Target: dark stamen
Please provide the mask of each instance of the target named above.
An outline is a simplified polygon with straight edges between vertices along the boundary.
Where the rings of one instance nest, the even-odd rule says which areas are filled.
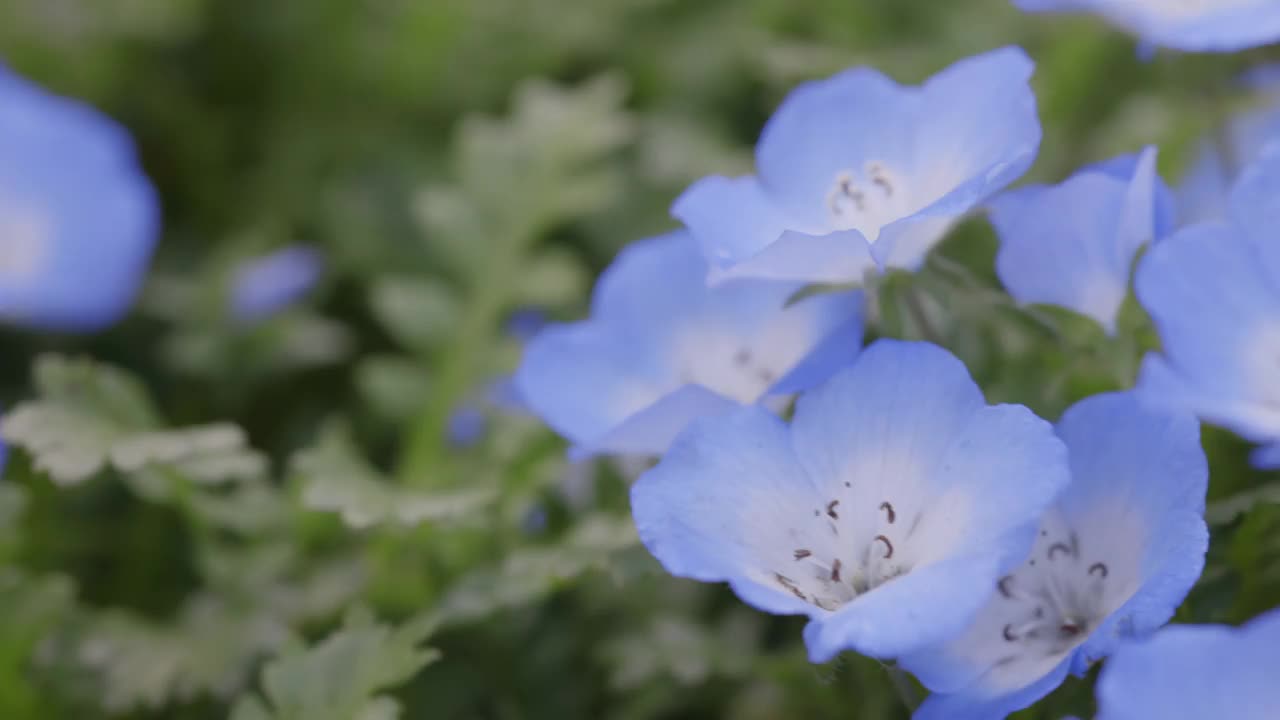
[[[744,348],[737,351],[733,358],[733,361],[736,366],[740,368],[747,366],[751,362],[752,356],[750,350]]]
[[[826,514],[833,519],[839,519],[839,517],[835,510],[838,505],[840,501],[838,500],[832,500],[827,504],[826,509]]]
[[[889,502],[885,501],[880,504],[879,509],[886,511],[887,523],[892,524],[895,522],[896,516],[895,510]]]
[[[840,582],[841,578],[840,573],[842,564],[839,558],[833,559],[830,577],[832,582]]]
[[[1013,576],[1005,576],[1000,579],[997,584],[997,587],[1001,595],[1006,598],[1012,598],[1012,593],[1007,584],[1013,581]]]
[[[793,553],[795,560],[800,560],[811,556],[812,554],[810,550],[804,549],[796,549]]]
[[[873,540],[881,542],[885,545],[886,550],[884,555],[884,559],[888,559],[892,557],[894,550],[892,543],[883,535],[877,535]]]
[[[807,596],[801,591],[797,587],[792,580],[778,573],[775,573],[775,578],[780,584],[794,595],[800,599],[807,602],[808,600]]]
[[[1048,550],[1047,556],[1049,560],[1053,560],[1056,552],[1061,552],[1071,556],[1071,549],[1067,544],[1059,542],[1052,545]]]
[[[1006,624],[1002,630],[1002,634],[1005,640],[1009,642],[1015,642],[1018,638],[1013,632],[1012,625]]]
[[[1104,563],[1098,562],[1091,565],[1088,571],[1088,575],[1094,575],[1096,572],[1102,578],[1106,578],[1109,573],[1108,567]]]

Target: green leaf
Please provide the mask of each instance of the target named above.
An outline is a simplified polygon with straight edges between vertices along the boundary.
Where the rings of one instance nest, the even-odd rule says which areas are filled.
[[[387,720],[399,717],[399,704],[380,693],[410,679],[423,667],[439,658],[438,650],[421,647],[434,629],[434,622],[424,617],[396,628],[377,623],[367,611],[356,609],[348,613],[342,627],[310,649],[294,645],[266,666],[262,674],[262,698],[249,696],[238,703],[232,715],[233,720]]]
[[[36,469],[46,472],[57,484],[70,485],[84,481],[111,465],[137,482],[135,489],[150,497],[167,497],[169,480],[153,473],[173,473],[202,484],[260,476],[266,469],[265,457],[246,447],[246,437],[239,427],[225,422],[176,430],[159,430],[160,419],[142,385],[123,371],[88,360],[69,360],[56,356],[43,356],[37,360],[34,373],[41,398],[17,405],[0,423],[0,438],[31,453]]]
[[[423,277],[385,276],[374,281],[370,297],[371,309],[380,323],[401,345],[410,350],[423,351],[447,339],[454,330],[460,311],[457,301],[452,293],[440,283]]]
[[[403,356],[389,355],[375,355],[362,360],[356,369],[356,383],[365,402],[383,418],[394,421],[403,421],[422,408],[427,400],[430,389],[430,377],[423,362]]]
[[[385,523],[413,526],[426,522],[461,521],[473,516],[497,498],[496,488],[482,487],[451,491],[429,491],[395,486],[361,457],[343,428],[333,424],[323,434],[317,446],[299,453],[294,462],[294,469],[303,479],[302,501],[305,507],[313,510],[338,513],[349,527],[359,529]]]

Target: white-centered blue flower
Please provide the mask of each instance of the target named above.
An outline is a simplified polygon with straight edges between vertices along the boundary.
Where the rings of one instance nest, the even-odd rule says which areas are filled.
[[[100,329],[117,321],[132,304],[146,271],[158,232],[159,212],[155,191],[138,166],[133,143],[123,128],[84,104],[49,94],[0,65],[0,319],[45,329],[79,331]]]
[[[1037,153],[1041,136],[1034,97],[1028,82],[1035,66],[1019,48],[1004,48],[958,62],[919,86],[901,86],[873,69],[862,67],[799,86],[785,100],[764,128],[756,149],[757,175],[732,178],[713,176],[697,181],[673,204],[672,213],[690,228],[710,265],[710,279],[715,282],[734,277],[764,277],[807,282],[861,282],[866,272],[880,266],[915,270],[957,219],[1025,172]]]
[[[1208,472],[1196,420],[1187,414],[1172,415],[1146,407],[1134,393],[1117,393],[1089,397],[1067,411],[1055,429],[1070,453],[1071,483],[1042,518],[1035,548],[1020,566],[991,586],[989,600],[965,633],[902,659],[902,664],[936,692],[918,710],[914,720],[997,720],[1038,700],[1060,684],[1070,670],[1082,675],[1091,663],[1109,654],[1122,639],[1145,636],[1167,622],[1201,573],[1209,536],[1203,517]]]
[[[1237,720],[1274,720],[1280,713],[1280,608],[1257,617],[1241,628],[1213,625],[1176,625],[1165,628],[1146,641],[1123,645],[1104,666],[1097,682],[1098,720],[1204,720],[1210,718]]]
[[[744,601],[766,612],[809,616],[805,637],[812,661],[825,662],[846,648],[886,659],[943,641],[963,630],[988,597],[997,580],[1020,565],[1033,544],[1038,517],[1068,481],[1066,451],[1048,424],[1020,405],[989,406],[959,360],[934,344],[879,340],[829,382],[800,396],[790,425],[758,406],[698,421],[679,437],[665,457],[632,486],[632,509],[641,540],[672,575],[710,582],[727,581]]]
[[[1150,45],[1194,52],[1231,52],[1280,41],[1280,4],[1272,0],[1014,0],[1014,4],[1027,12],[1093,12]]]
[[[296,245],[281,249],[245,263],[238,268],[232,280],[229,307],[232,317],[241,322],[256,322],[275,314],[292,304],[312,289],[320,279],[324,265],[320,254],[312,247]]]
[[[1280,223],[1280,146],[1273,145],[1242,173],[1231,193],[1228,222],[1201,223],[1179,230],[1153,247],[1140,263],[1135,279],[1136,295],[1153,320],[1161,340],[1162,352],[1149,354],[1143,361],[1138,386],[1152,403],[1197,414],[1203,420],[1229,428],[1257,443],[1280,442],[1280,373],[1275,372],[1280,352],[1280,245],[1273,236]],[[1275,453],[1264,454],[1254,459],[1266,465]]]
[[[705,265],[688,233],[677,232],[637,242],[624,249],[596,283],[589,321],[546,327],[528,344],[515,377],[517,390],[531,411],[572,442],[575,457],[593,453],[660,454],[694,417],[722,412],[741,404],[783,398],[822,381],[855,358],[861,346],[862,294],[849,291],[814,295],[787,305],[801,284],[745,279],[708,289]]]
[[[1116,316],[1128,292],[1131,264],[1139,248],[1168,231],[1173,222],[1172,196],[1156,172],[1156,149],[1150,146],[1140,154],[1120,157],[1098,165],[1087,167],[1057,186],[1028,186],[1002,194],[990,203],[990,218],[1001,241],[995,267],[1003,284],[1018,302],[1055,304],[1094,318],[1110,333],[1114,333]]]

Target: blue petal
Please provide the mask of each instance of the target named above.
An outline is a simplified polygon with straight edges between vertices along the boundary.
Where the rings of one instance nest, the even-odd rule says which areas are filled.
[[[712,176],[697,181],[678,197],[671,209],[672,215],[687,226],[713,271],[729,268],[756,255],[773,243],[787,230],[789,218],[774,206],[774,200],[765,193],[754,176],[731,178]]]
[[[975,553],[945,559],[919,567],[860,596],[828,617],[812,620],[804,632],[811,662],[828,662],[843,650],[851,649],[875,658],[894,658],[940,641],[959,632],[987,598],[1001,571],[998,554]]]
[[[783,613],[812,613],[818,608],[802,602],[777,587],[765,587],[760,581],[772,565],[791,561],[790,554],[796,540],[788,532],[822,500],[794,456],[785,423],[760,407],[748,407],[726,416],[696,421],[677,439],[660,463],[641,476],[631,491],[632,511],[642,543],[674,575],[705,581],[731,581],[744,600],[767,611]]]
[[[764,127],[756,149],[756,161],[763,187],[799,224],[794,229],[826,224],[825,199],[838,173],[861,169],[873,158],[890,167],[903,167],[912,161],[915,130],[920,110],[920,99],[915,91],[904,88],[874,69],[861,67],[847,70],[829,78],[801,84],[789,94]]]
[[[323,262],[319,253],[313,248],[302,246],[291,246],[246,263],[238,269],[233,282],[230,305],[232,315],[243,323],[261,320],[286,308],[312,289],[319,280],[323,269]]]
[[[1130,0],[1014,0],[1015,5],[1029,12],[1063,11],[1093,11],[1149,43],[1187,51],[1210,52],[1230,52],[1267,44],[1280,40],[1280,8],[1268,0],[1257,0],[1251,3],[1225,3],[1202,5],[1194,8],[1176,3],[1147,2],[1138,4]]]
[[[1280,658],[1275,649],[1280,646],[1280,610],[1272,610],[1239,629],[1210,625],[1170,626],[1146,641],[1122,646],[1104,667],[1095,688],[1099,707],[1098,720],[1149,720],[1153,718],[1231,718],[1235,720],[1269,720],[1280,705]]]
[[[681,431],[696,419],[726,414],[740,405],[699,385],[684,385],[620,420],[616,425],[597,437],[577,442],[570,450],[569,457],[571,461],[581,460],[596,454],[607,453],[629,455],[657,454],[668,448]]]
[[[1254,450],[1250,456],[1250,461],[1253,466],[1259,469],[1268,470],[1280,469],[1280,443],[1273,443]]]
[[[1230,184],[1230,174],[1223,158],[1210,142],[1204,142],[1201,146],[1192,165],[1184,175],[1177,190],[1178,224],[1187,225],[1201,222],[1225,220],[1227,214],[1228,195]]]
[[[1144,406],[1133,392],[1092,396],[1068,409],[1056,429],[1066,443],[1071,457],[1072,483],[1057,504],[1079,537],[1083,552],[1109,564],[1108,578],[1135,583],[1136,592],[1082,645],[1083,664],[1105,657],[1123,636],[1144,636],[1167,622],[1201,574],[1208,542],[1208,531],[1203,518],[1208,478],[1207,461],[1200,444],[1199,427],[1193,416],[1156,411]]]
[[[1153,390],[1147,393],[1153,402],[1167,404],[1179,398],[1202,398],[1207,402],[1186,408],[1215,423],[1223,424],[1256,439],[1280,436],[1280,412],[1270,409],[1280,397],[1280,390],[1274,370],[1275,357],[1280,356],[1280,301],[1274,278],[1268,276],[1266,256],[1260,255],[1243,230],[1224,224],[1205,224],[1183,229],[1153,247],[1140,264],[1135,280],[1137,296],[1156,324],[1164,349],[1164,360],[1143,370],[1143,387],[1158,379],[1161,386],[1182,385],[1190,390],[1177,396],[1164,396]],[[1230,409],[1242,405],[1256,408],[1245,415]]]
[[[708,279],[715,285],[734,278],[756,278],[809,283],[861,283],[867,273],[878,268],[871,246],[858,230],[844,230],[817,236],[791,231],[784,232],[779,239],[753,256],[731,266],[712,269]]]
[[[925,700],[912,716],[912,720],[1001,720],[1009,714],[1030,706],[1057,688],[1066,677],[1070,663],[1068,659],[1060,662],[1047,673],[1033,683],[1013,693],[993,696],[977,693],[933,694]],[[976,687],[984,687],[981,680]]]
[[[81,103],[49,94],[0,66],[0,155],[5,158],[0,174],[0,234],[8,234],[9,252],[23,255],[9,260],[10,270],[0,269],[0,317],[51,330],[88,331],[101,329],[117,321],[130,308],[145,274],[158,233],[159,211],[155,190],[139,168],[130,136],[118,124]],[[13,235],[20,235],[21,248],[13,243]]]
[[[1128,291],[1131,261],[1139,248],[1155,237],[1158,231],[1157,198],[1158,177],[1155,171],[1155,149],[1150,147],[1130,163],[1133,173],[1127,177],[1116,177],[1117,166],[1088,169],[1053,187],[1036,186],[1004,194],[990,203],[991,218],[1001,241],[996,270],[1013,297],[1024,303],[1048,303],[1071,309],[1094,318],[1110,333],[1114,333],[1115,319]]]

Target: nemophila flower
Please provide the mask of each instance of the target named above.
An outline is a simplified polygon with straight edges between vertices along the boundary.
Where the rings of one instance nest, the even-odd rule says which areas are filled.
[[[1084,169],[1057,186],[1028,186],[1001,195],[990,203],[990,218],[1001,241],[995,267],[1003,284],[1018,302],[1056,304],[1094,318],[1110,333],[1114,332],[1117,314],[1128,292],[1131,263],[1139,248],[1168,231],[1173,221],[1172,197],[1156,172],[1156,149],[1151,146],[1138,155],[1125,156]]]
[[[1178,231],[1153,247],[1141,262],[1134,280],[1137,296],[1150,315],[1160,336],[1163,352],[1148,354],[1141,367],[1139,388],[1151,402],[1164,406],[1190,411],[1209,422],[1231,428],[1248,439],[1262,443],[1280,442],[1280,375],[1274,371],[1280,354],[1280,247],[1273,236],[1280,219],[1280,146],[1273,146],[1244,171],[1231,192],[1229,222],[1202,223]],[[1266,465],[1276,453],[1262,453],[1255,460]]]
[[[986,600],[999,578],[1017,568],[1032,547],[1037,519],[1068,480],[1066,452],[1050,425],[1019,405],[989,406],[961,363],[943,349],[929,344],[881,340],[867,348],[853,366],[798,399],[791,425],[758,406],[695,422],[632,488],[632,509],[641,540],[671,574],[701,581],[726,581],[745,602],[768,612],[809,616],[805,638],[812,661],[823,662],[848,648],[876,657],[892,657],[943,641],[961,631]]]
[[[1092,12],[1142,40],[1145,44],[1193,52],[1230,52],[1268,44],[1280,40],[1280,5],[1273,0],[1014,0],[1015,5],[1028,12]]]
[[[1266,146],[1273,141],[1280,140],[1280,99],[1277,95],[1274,80],[1268,80],[1268,85],[1260,87],[1261,80],[1251,80],[1246,83],[1264,92],[1264,104],[1231,118],[1221,130],[1202,142],[1194,160],[1177,188],[1177,212],[1179,225],[1185,225],[1214,220],[1223,220],[1227,217],[1229,191],[1242,169],[1259,157]]]
[[[743,279],[711,289],[705,284],[706,267],[689,235],[678,232],[637,242],[626,248],[599,279],[592,298],[591,319],[581,323],[548,326],[529,343],[516,376],[516,389],[530,409],[573,443],[575,457],[593,453],[656,454],[663,452],[677,434],[695,417],[723,412],[744,403],[783,398],[823,380],[855,358],[861,343],[861,294],[853,292],[818,294],[788,305],[801,284]]]
[[[1041,136],[1034,96],[1028,84],[1034,63],[1018,48],[1005,48],[957,62],[920,86],[901,86],[873,69],[862,67],[799,86],[785,100],[764,128],[756,149],[757,175],[734,178],[715,176],[699,180],[676,201],[671,212],[691,229],[710,265],[710,280],[751,276],[815,282],[860,282],[868,270],[878,267],[916,269],[956,220],[1026,171],[1037,152]]]
[[[140,169],[130,137],[118,124],[86,105],[48,93],[0,65],[0,320],[52,330],[85,331],[101,329],[117,321],[132,304],[147,268],[159,228],[159,210],[155,191]]]
[[[1070,670],[1082,675],[1091,663],[1109,654],[1125,638],[1145,636],[1167,622],[1201,573],[1208,537],[1203,515],[1208,465],[1199,442],[1199,427],[1192,415],[1173,415],[1148,408],[1131,392],[1088,397],[1067,411],[1055,429],[1070,453],[1071,483],[1041,519],[1034,549],[1021,565],[992,584],[988,601],[967,630],[946,642],[903,658],[902,663],[936,693],[921,706],[914,720],[994,720],[1030,705],[1059,685]]]
[[[1208,718],[1228,718],[1232,720],[1274,720],[1280,707],[1280,608],[1253,619],[1241,628],[1213,625],[1176,625],[1167,627],[1144,642],[1123,645],[1102,669],[1096,688],[1099,713],[1096,720],[1202,720]]]
[[[323,260],[315,249],[305,246],[290,246],[245,263],[237,269],[232,282],[230,308],[232,316],[243,323],[259,321],[279,312],[298,300],[315,286],[323,271]]]

